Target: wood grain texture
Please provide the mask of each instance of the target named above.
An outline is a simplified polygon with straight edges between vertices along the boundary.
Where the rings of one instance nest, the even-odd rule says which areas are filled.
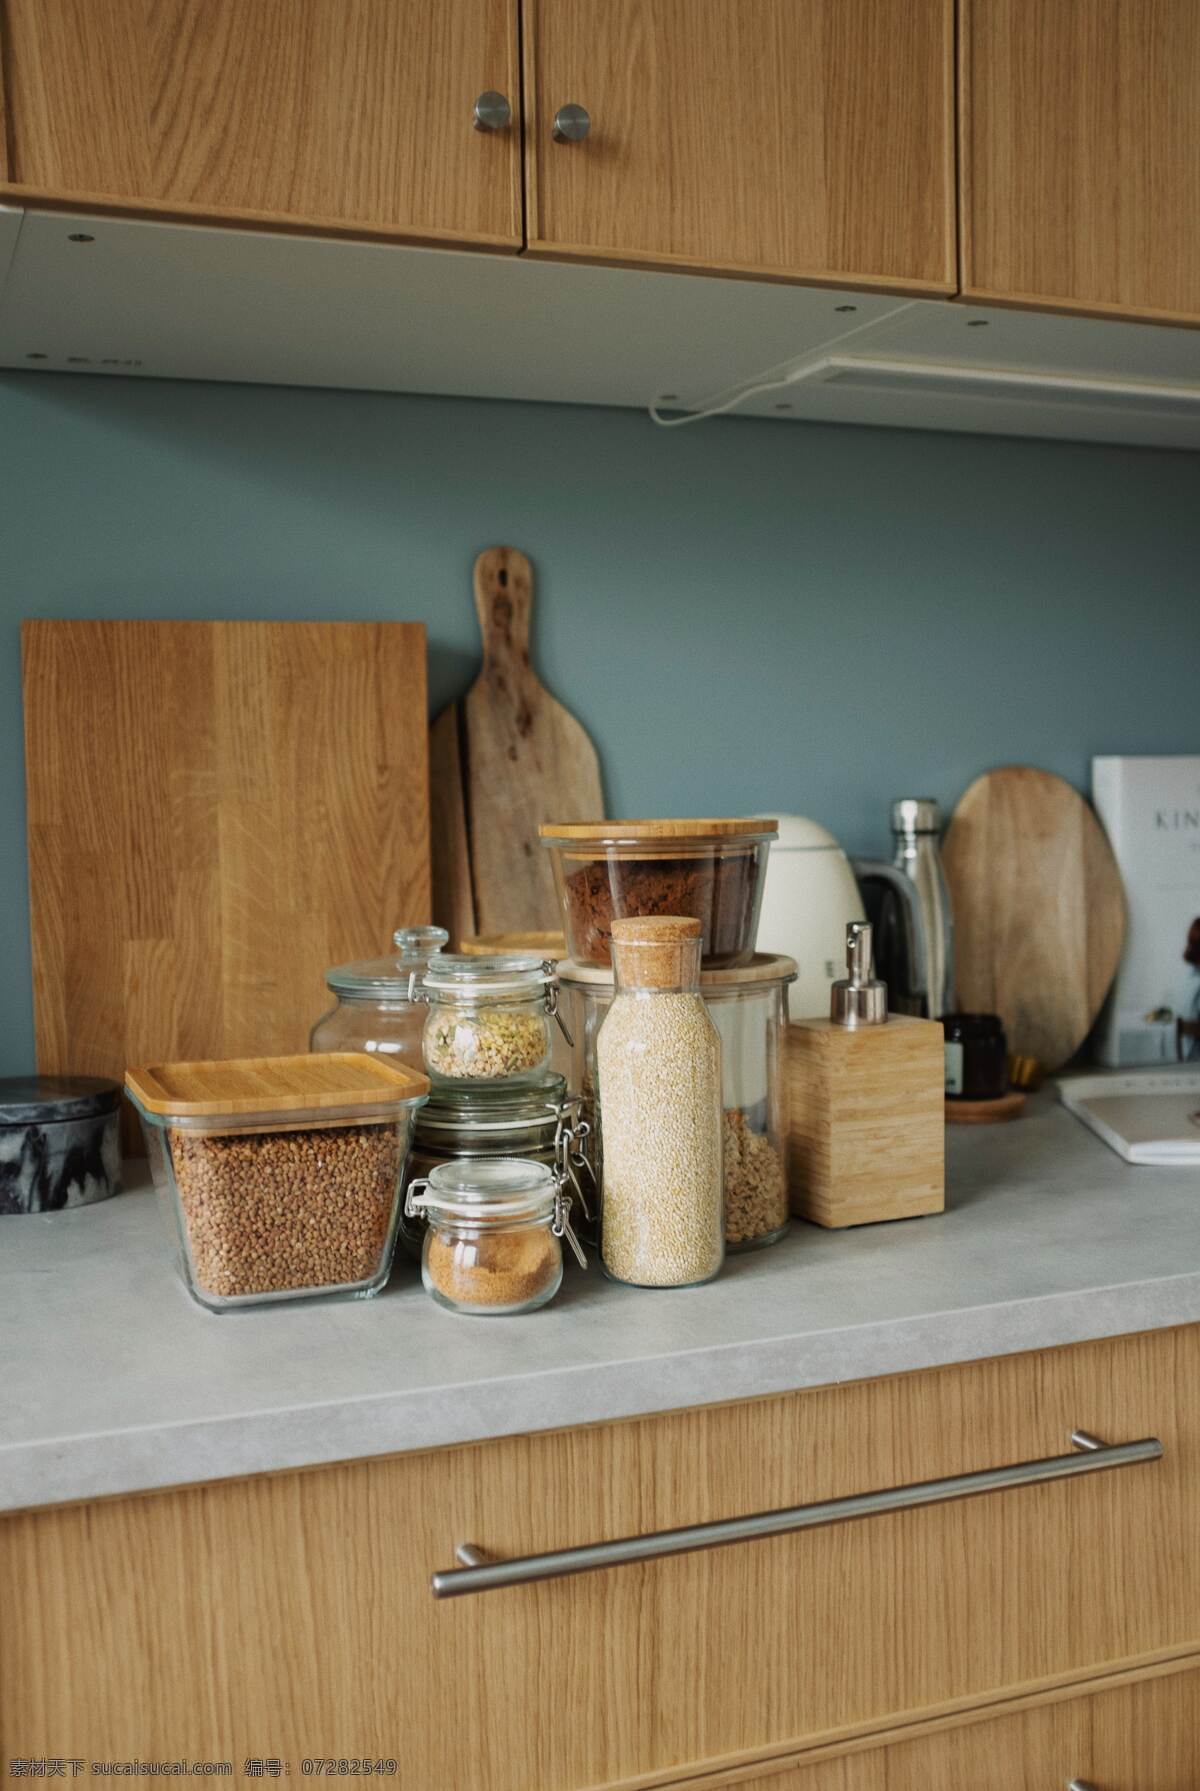
[[[466,940],[476,936],[476,915],[467,824],[461,729],[462,723],[460,704],[452,703],[433,720],[429,733],[432,905],[433,922],[445,928],[449,935],[449,950],[460,950]]]
[[[520,246],[522,228],[519,125],[485,134],[472,129],[472,107],[480,91],[497,87],[520,109],[515,0],[345,0],[2,0],[12,158],[9,181],[85,202],[119,201],[152,209],[183,205],[223,219],[241,213],[414,233],[447,232]]]
[[[536,954],[545,959],[563,960],[566,956],[565,937],[561,931],[533,931],[521,933],[503,933],[468,936],[461,941],[461,949],[465,955],[482,956],[521,954]]]
[[[1082,1046],[1097,1017],[1118,966],[1125,927],[1124,890],[1108,840],[1089,805],[1065,780],[1030,767],[1006,767],[978,778],[961,798],[944,840],[943,859],[954,917],[958,1004],[963,1011],[1000,1014],[1011,1053],[1038,1059],[1048,1073],[1062,1067]]]
[[[830,1228],[913,1217],[944,1210],[944,1043],[941,1023],[895,1014],[883,1026],[848,1029],[819,1018],[797,1021],[788,1026],[786,1049],[789,1125],[788,1162],[792,1212]]]
[[[614,839],[643,841],[697,839],[703,842],[755,839],[763,835],[776,836],[778,829],[778,820],[766,817],[699,817],[648,819],[643,818],[597,819],[584,822],[574,822],[562,817],[541,826],[540,831],[543,836],[594,844]]]
[[[9,182],[13,179],[10,132],[10,124],[7,101],[7,78],[6,23],[3,5],[0,5],[0,186]]]
[[[0,1518],[0,1607],[5,1613],[5,1671],[0,1677],[0,1728],[12,1750],[111,1757],[226,1757],[352,1753],[398,1757],[401,1787],[518,1791],[668,1784],[709,1767],[751,1773],[771,1754],[850,1741],[887,1729],[1200,1647],[1200,1553],[1195,1548],[1200,1437],[1200,1331],[1189,1329],[595,1427]],[[427,1580],[465,1539],[499,1555],[524,1554],[1056,1454],[1080,1424],[1114,1441],[1158,1434],[1166,1456],[1154,1464],[438,1605]]]
[[[1011,1090],[1005,1095],[991,1099],[976,1100],[950,1099],[945,1100],[944,1115],[946,1124],[969,1125],[982,1125],[1012,1122],[1022,1114],[1027,1104],[1027,1096],[1022,1090]]]
[[[285,1113],[333,1107],[375,1107],[382,1101],[413,1098],[429,1092],[428,1078],[400,1063],[389,1062],[376,1052],[320,1052],[296,1056],[150,1065],[128,1069],[126,1085],[148,1111],[162,1115],[206,1117],[267,1112]]]
[[[548,693],[531,665],[529,645],[533,598],[532,568],[526,556],[511,547],[495,547],[479,555],[474,567],[474,598],[482,636],[483,664],[467,695],[436,719],[431,730],[431,781],[434,822],[435,916],[456,941],[476,933],[558,931],[562,925],[549,854],[539,843],[538,826],[547,820],[595,818],[604,812],[599,763],[594,746],[580,723]]]
[[[724,1791],[1062,1791],[1073,1779],[1083,1779],[1104,1791],[1194,1791],[1200,1780],[1200,1670],[1192,1669],[1053,1704],[1018,1715],[973,1722],[936,1735],[863,1751],[814,1766],[796,1766],[782,1772],[724,1781]],[[696,1791],[705,1781],[690,1781]]]
[[[894,0],[531,0],[524,12],[528,236],[530,249],[577,257],[949,292],[956,284],[954,216],[953,0],[905,0],[898,13]],[[592,117],[591,133],[583,143],[557,144],[550,137],[554,113],[565,101],[584,105]]]
[[[1200,321],[1200,9],[1193,0],[962,0],[960,57],[962,288],[965,297],[1162,320]]]
[[[309,1029],[329,1000],[323,974],[331,964],[378,954],[396,927],[428,918],[429,872],[424,626],[417,624],[367,624],[27,621],[22,629],[35,1025],[39,1070],[122,1077],[127,1064],[305,1052]]]

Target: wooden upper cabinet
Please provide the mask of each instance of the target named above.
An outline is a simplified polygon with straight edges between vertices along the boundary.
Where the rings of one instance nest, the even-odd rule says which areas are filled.
[[[1200,321],[1200,0],[961,0],[962,238],[964,296],[1164,320]]]
[[[535,253],[718,270],[810,281],[947,293],[955,288],[953,0],[527,0],[524,8],[529,249]],[[584,141],[556,142],[552,135],[556,111],[566,103],[586,108],[591,126]]]
[[[171,215],[517,248],[522,233],[517,0],[23,0],[0,0],[0,55],[7,120],[9,194]],[[514,115],[508,127],[490,133],[473,129],[474,101],[488,88],[507,95]]]

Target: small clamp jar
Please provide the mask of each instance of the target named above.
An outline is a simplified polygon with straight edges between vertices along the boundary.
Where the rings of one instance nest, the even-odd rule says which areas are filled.
[[[561,1239],[565,1236],[582,1266],[587,1263],[570,1223],[571,1201],[560,1180],[546,1165],[523,1159],[464,1160],[442,1164],[409,1185],[404,1210],[410,1220],[423,1213],[427,1222],[422,1252],[422,1282],[437,1304],[460,1314],[502,1316],[531,1312],[552,1300],[563,1280]]]
[[[595,1243],[598,1205],[592,1169],[583,1152],[589,1126],[580,1118],[579,1102],[568,1094],[564,1077],[552,1072],[532,1084],[518,1088],[439,1087],[418,1115],[408,1166],[412,1180],[427,1178],[440,1163],[471,1159],[521,1158],[545,1165],[572,1191],[578,1229],[586,1239]],[[419,1261],[426,1226],[422,1215],[401,1218],[400,1240],[407,1253]]]
[[[429,1004],[422,1040],[425,1066],[434,1086],[489,1088],[526,1086],[543,1078],[550,1062],[550,1021],[555,1018],[571,1044],[558,1012],[558,984],[554,962],[531,956],[478,957],[442,953],[430,962],[421,981],[419,997]],[[416,975],[411,982],[416,999]]]

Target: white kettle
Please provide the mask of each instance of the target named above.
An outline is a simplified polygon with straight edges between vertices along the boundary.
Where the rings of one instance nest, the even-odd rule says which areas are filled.
[[[780,816],[778,839],[772,843],[768,857],[757,939],[758,951],[787,954],[798,962],[798,979],[789,991],[789,1010],[793,1019],[828,1015],[831,981],[845,975],[847,922],[866,919],[859,888],[846,855],[830,832],[814,821],[799,816]]]

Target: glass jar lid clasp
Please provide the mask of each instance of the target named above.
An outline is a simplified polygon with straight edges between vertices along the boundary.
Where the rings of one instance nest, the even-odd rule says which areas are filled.
[[[554,1217],[551,1228],[552,1234],[558,1239],[566,1239],[581,1268],[587,1269],[587,1259],[577,1236],[570,1222],[571,1197],[559,1182],[556,1190]]]

